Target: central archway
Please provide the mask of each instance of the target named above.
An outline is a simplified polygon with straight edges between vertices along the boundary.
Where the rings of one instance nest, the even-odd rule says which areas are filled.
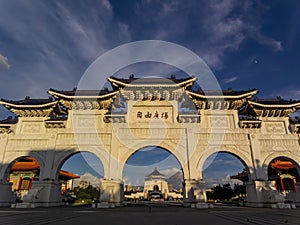
[[[182,199],[182,184],[184,179],[184,175],[182,167],[178,159],[171,152],[164,148],[156,146],[148,146],[134,151],[126,161],[123,168],[122,179],[123,177],[124,186],[125,200],[145,200],[150,201],[157,200],[161,201],[174,200],[178,200]]]

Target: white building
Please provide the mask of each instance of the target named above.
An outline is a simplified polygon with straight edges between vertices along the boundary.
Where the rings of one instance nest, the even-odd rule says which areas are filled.
[[[144,195],[145,199],[158,198],[168,199],[169,192],[168,185],[166,177],[155,168],[153,172],[147,175],[145,179],[144,190]]]

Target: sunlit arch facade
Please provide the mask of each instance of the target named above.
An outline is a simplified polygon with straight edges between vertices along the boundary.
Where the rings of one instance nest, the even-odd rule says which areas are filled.
[[[123,188],[122,175],[125,163],[134,152],[147,146],[159,146],[170,152],[178,159],[184,173],[183,200],[186,206],[206,202],[205,191],[205,181],[202,177],[203,164],[210,155],[219,152],[226,152],[237,156],[249,169],[249,182],[247,182],[247,205],[252,206],[272,206],[285,201],[285,196],[276,190],[274,182],[268,179],[267,172],[268,166],[272,160],[278,157],[286,157],[292,159],[298,166],[300,162],[299,120],[291,120],[289,116],[300,108],[300,103],[296,101],[286,101],[279,98],[271,100],[254,98],[258,90],[237,91],[225,90],[221,92],[207,91],[196,91],[192,89],[196,78],[177,79],[173,77],[169,79],[143,79],[139,81],[133,77],[122,79],[110,76],[109,80],[114,90],[90,91],[79,90],[65,91],[49,90],[50,99],[26,99],[19,101],[0,100],[0,104],[16,114],[18,118],[9,118],[0,122],[0,206],[8,206],[12,204],[11,191],[11,184],[6,180],[8,168],[15,159],[24,156],[32,156],[40,163],[41,171],[39,182],[34,182],[23,205],[30,207],[61,205],[60,184],[57,178],[57,172],[68,157],[80,151],[86,151],[95,154],[102,162],[104,169],[104,177],[101,186],[100,204],[105,202],[109,206],[120,206],[123,202]],[[300,186],[298,182],[292,200],[295,205],[300,205]],[[185,106],[185,111],[179,108]]]

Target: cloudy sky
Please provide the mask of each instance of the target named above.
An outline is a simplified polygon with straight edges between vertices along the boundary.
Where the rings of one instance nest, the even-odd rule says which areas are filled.
[[[199,55],[209,66],[223,89],[232,88],[237,90],[255,88],[259,89],[258,97],[273,98],[279,95],[287,99],[300,99],[299,73],[300,69],[300,4],[298,0],[281,1],[277,0],[269,1],[241,0],[191,0],[187,1],[173,0],[168,1],[150,0],[129,1],[105,0],[74,1],[68,0],[61,1],[31,0],[0,0],[0,98],[11,100],[23,99],[26,95],[33,98],[48,97],[46,91],[50,88],[69,90],[74,88],[89,65],[100,56],[111,49],[129,42],[144,40],[162,40],[182,45]],[[126,77],[132,73],[160,75],[162,67],[147,66],[147,70],[123,69],[124,74],[117,75]],[[0,118],[7,117],[7,111],[0,107]]]
[[[33,97],[47,97],[46,91],[50,88],[69,90],[76,86],[83,73],[96,58],[105,52],[122,44],[134,41],[155,39],[167,41],[179,44],[191,50],[203,58],[213,71],[219,82],[223,88],[245,89],[256,88],[260,91],[259,97],[272,97],[280,95],[286,98],[300,99],[299,74],[300,45],[299,41],[300,29],[299,19],[300,13],[300,3],[296,0],[282,1],[222,0],[202,1],[198,0],[182,1],[161,1],[157,0],[123,1],[104,0],[74,1],[12,0],[8,1],[0,0],[0,55],[1,97],[5,99],[20,99],[27,95]]]

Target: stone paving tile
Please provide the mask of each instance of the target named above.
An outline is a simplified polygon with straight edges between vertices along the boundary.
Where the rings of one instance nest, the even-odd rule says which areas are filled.
[[[251,225],[249,224],[274,225],[286,224],[293,225],[300,225],[300,209],[280,209],[252,208],[237,207],[219,206],[212,209],[195,209],[178,207],[162,206],[152,206],[150,211],[149,206],[128,206],[124,207],[111,209],[96,209],[88,207],[61,207],[51,208],[21,209],[0,209],[0,224],[3,225],[52,225],[65,225],[69,224],[76,225],[87,225],[91,224],[112,225],[148,225],[152,224],[159,225],[191,225],[195,224],[208,225]]]

